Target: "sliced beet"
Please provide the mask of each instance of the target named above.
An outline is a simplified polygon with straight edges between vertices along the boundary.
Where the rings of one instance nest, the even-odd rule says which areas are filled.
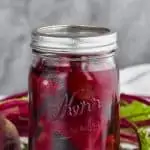
[[[108,128],[110,122],[110,126],[114,126],[112,124],[111,115],[113,106],[113,103],[118,103],[115,98],[117,83],[117,79],[115,78],[116,74],[117,73],[112,70],[92,72],[84,71],[81,70],[81,66],[78,64],[76,67],[75,64],[72,68],[72,71],[68,74],[67,83],[68,90],[70,97],[68,100],[69,106],[69,112],[66,116],[66,122],[68,127],[68,131],[70,135],[72,142],[81,150],[83,150],[87,148],[91,148],[93,150],[98,150],[101,146],[101,149],[105,149],[106,145],[107,135]],[[116,143],[112,141],[117,139],[115,139],[116,136],[112,136],[110,137],[114,137],[111,142],[112,142],[112,147],[107,149],[113,150],[112,149]],[[96,127],[89,127],[87,123],[92,122],[92,124],[96,125]],[[117,133],[115,133],[117,129],[112,128],[112,135]],[[80,106],[84,103],[85,107]],[[116,114],[112,114],[113,115],[117,115],[117,113],[113,112]],[[76,112],[78,113],[74,113],[74,111]],[[115,104],[114,107],[116,106]]]
[[[82,65],[80,61],[72,61],[69,67],[63,67],[55,66],[54,68],[50,67],[45,67],[44,64],[39,62],[38,68],[33,68],[30,75],[30,110],[32,110],[32,114],[30,114],[30,119],[32,122],[32,128],[30,128],[30,131],[37,129],[37,124],[42,123],[42,131],[38,134],[40,138],[35,140],[35,136],[31,139],[32,144],[39,149],[43,147],[45,142],[45,150],[49,150],[52,146],[50,140],[49,145],[47,144],[48,140],[46,137],[49,137],[49,140],[52,139],[54,133],[59,134],[70,142],[76,150],[83,150],[87,149],[98,150],[101,148],[101,150],[105,150],[106,146],[108,147],[108,142],[112,144],[111,148],[106,148],[109,150],[113,150],[112,148],[115,147],[114,140],[116,140],[116,128],[114,128],[113,121],[119,121],[115,118],[112,118],[112,115],[116,115],[116,112],[112,110],[114,110],[116,106],[114,103],[118,103],[118,98],[116,101],[117,87],[117,83],[116,72],[113,70],[93,71],[88,70],[84,70]],[[53,117],[52,116],[53,114],[58,114]],[[53,111],[53,107],[55,110],[57,107],[57,110]],[[33,131],[31,135],[35,135]],[[45,140],[41,142],[43,138]]]

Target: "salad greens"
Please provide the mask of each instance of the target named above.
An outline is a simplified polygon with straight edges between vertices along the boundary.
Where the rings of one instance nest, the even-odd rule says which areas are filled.
[[[23,146],[22,150],[28,150],[28,144],[23,144]]]
[[[130,103],[129,100],[130,96],[128,95],[123,95],[123,99],[121,94],[121,101],[120,112],[121,124],[121,128],[129,128],[129,129],[134,127],[134,129],[139,138],[139,142],[138,140],[140,146],[140,150],[150,150],[150,133],[148,133],[147,128],[150,127],[150,105],[147,105],[147,98],[145,98],[145,103],[144,101],[142,102],[137,99],[130,99]],[[124,119],[125,119],[133,125],[134,126],[130,126],[130,124],[125,124]],[[142,100],[144,100],[143,97]]]
[[[138,132],[140,138],[141,146],[141,150],[150,150],[150,136],[148,132],[147,132],[145,128],[140,128],[139,127]]]
[[[150,106],[146,106],[148,105],[142,103],[135,100],[133,100],[133,102],[129,104],[127,104],[123,106],[122,105],[120,111],[121,117],[126,118],[128,118],[128,120],[133,121],[137,121],[150,120]]]

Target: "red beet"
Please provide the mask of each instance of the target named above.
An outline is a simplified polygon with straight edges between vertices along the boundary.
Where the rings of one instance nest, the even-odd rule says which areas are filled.
[[[135,100],[147,105],[150,105],[150,98],[149,97],[139,96],[135,95],[131,95],[123,94],[123,92],[120,96],[122,100],[126,101],[128,103],[132,103],[133,101],[134,100]]]
[[[6,100],[0,103],[0,113],[12,122],[17,128],[19,132],[20,136],[27,136],[28,134],[28,120],[29,116],[28,112],[29,114],[28,105],[28,101],[21,100],[17,99],[9,99],[11,100]]]
[[[0,116],[0,149],[3,150],[21,150],[19,136],[18,132],[14,124],[2,116]]]

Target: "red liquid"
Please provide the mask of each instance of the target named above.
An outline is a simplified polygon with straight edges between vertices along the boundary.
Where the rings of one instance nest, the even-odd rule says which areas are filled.
[[[29,149],[32,150],[98,150],[119,150],[119,115],[118,92],[118,80],[117,71],[114,69],[90,71],[83,71],[80,63],[75,62],[75,63],[68,67],[47,67],[44,63],[39,63],[36,68],[32,68],[31,71],[29,80],[30,96],[30,110],[31,114],[30,121],[30,132]]]

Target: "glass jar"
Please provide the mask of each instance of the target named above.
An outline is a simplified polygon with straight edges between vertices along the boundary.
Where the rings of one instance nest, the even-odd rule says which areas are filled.
[[[90,150],[119,150],[119,96],[118,89],[119,85],[118,70],[115,63],[114,55],[117,48],[117,34],[106,28],[91,27],[85,26],[48,26],[46,27],[42,27],[34,30],[32,34],[32,41],[31,45],[33,54],[33,60],[29,76],[30,115],[30,125],[29,148],[31,150]]]

